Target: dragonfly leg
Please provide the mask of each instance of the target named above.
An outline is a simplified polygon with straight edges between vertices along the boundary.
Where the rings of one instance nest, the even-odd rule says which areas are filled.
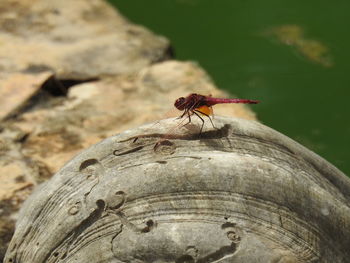
[[[181,116],[177,117],[177,119],[179,119],[183,118],[187,113],[188,115],[188,109],[185,109],[183,113],[182,112]]]
[[[199,117],[199,118],[202,122],[202,124],[199,134],[199,136],[202,132],[202,130],[204,126],[204,121],[202,117],[195,111],[193,111],[194,114]]]
[[[188,119],[188,123],[187,121],[186,123],[182,125],[182,127],[187,125],[187,124],[191,123],[191,116],[189,112],[187,115]]]
[[[191,115],[189,111],[187,111],[188,117],[187,115],[188,119],[188,122],[182,125],[182,127],[188,125],[190,122],[191,124]]]
[[[208,117],[208,118],[210,121],[214,129],[217,129],[213,123],[212,119],[211,119],[210,115],[207,114],[200,111],[196,111],[201,114],[202,114],[207,117]],[[198,114],[197,115],[198,117]]]

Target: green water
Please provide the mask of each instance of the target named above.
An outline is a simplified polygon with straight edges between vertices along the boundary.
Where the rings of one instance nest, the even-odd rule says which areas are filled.
[[[141,24],[159,34],[166,36],[172,43],[178,60],[195,60],[210,74],[217,86],[243,98],[258,99],[262,102],[254,107],[259,119],[265,124],[289,136],[322,156],[350,176],[350,164],[348,160],[350,141],[350,119],[349,115],[350,83],[350,36],[349,32],[350,22],[350,0],[327,1],[323,0],[293,1],[267,0],[148,0],[110,0],[120,11],[134,23]]]

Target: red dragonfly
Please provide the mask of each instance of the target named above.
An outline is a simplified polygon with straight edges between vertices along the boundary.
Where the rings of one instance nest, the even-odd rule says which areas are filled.
[[[240,99],[234,98],[236,99],[220,98],[214,98],[210,96],[206,96],[194,93],[193,93],[185,97],[180,97],[175,101],[174,106],[179,110],[185,112],[178,118],[183,118],[186,114],[189,120],[185,125],[189,124],[191,121],[191,115],[195,115],[202,121],[202,125],[200,131],[200,135],[204,125],[204,121],[200,114],[204,115],[204,116],[208,117],[213,127],[215,128],[210,116],[213,114],[212,106],[217,105],[215,104],[235,103],[252,104],[256,104],[260,102],[258,100]]]
[[[212,106],[218,104],[233,103],[256,104],[260,102],[258,100],[240,99],[214,98],[210,96],[206,96],[194,93],[193,93],[185,97],[180,97],[175,101],[174,105],[178,110],[183,111],[182,115],[177,118],[182,120],[179,125],[185,120],[184,117],[188,117],[188,122],[181,126],[184,126],[191,123],[191,116],[195,115],[202,121],[202,125],[199,134],[201,134],[204,124],[204,119],[199,115],[203,115],[208,117],[213,127],[215,128],[210,116],[213,114]],[[172,134],[169,132],[161,139],[154,145],[154,150],[161,144],[166,141],[169,141],[165,138],[170,138]],[[141,135],[137,136],[127,139],[128,140],[133,139],[133,142],[135,142],[141,137],[148,137],[148,135]],[[177,124],[172,130],[179,127]]]

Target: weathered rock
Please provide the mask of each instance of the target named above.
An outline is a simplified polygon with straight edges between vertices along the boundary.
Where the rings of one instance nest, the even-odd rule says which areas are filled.
[[[15,114],[20,108],[24,107],[26,102],[27,102],[40,91],[42,85],[52,74],[48,72],[38,74],[25,74],[21,73],[13,74],[7,76],[0,80],[0,120]]]
[[[175,120],[171,119],[130,130],[109,138],[81,153],[67,164],[49,181],[40,187],[26,202],[21,211],[15,233],[6,256],[5,262],[193,262],[346,262],[350,256],[350,180],[337,169],[315,154],[283,135],[259,123],[240,119],[217,117],[215,121],[218,131],[209,127],[199,138],[193,125],[189,131],[184,127],[171,137],[163,137]]]
[[[22,71],[29,72],[54,71],[60,79],[85,79],[117,74],[135,72],[152,63],[164,60],[169,57],[169,42],[164,38],[153,34],[143,27],[133,25],[129,23],[114,9],[103,0],[75,0],[68,4],[59,0],[46,1],[42,0],[2,0],[0,4],[0,68],[2,72],[18,72]]]

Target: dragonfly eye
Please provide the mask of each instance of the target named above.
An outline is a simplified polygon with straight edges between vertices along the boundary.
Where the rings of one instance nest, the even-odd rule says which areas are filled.
[[[174,105],[178,110],[184,110],[185,108],[185,98],[183,97],[178,98],[175,102]]]

